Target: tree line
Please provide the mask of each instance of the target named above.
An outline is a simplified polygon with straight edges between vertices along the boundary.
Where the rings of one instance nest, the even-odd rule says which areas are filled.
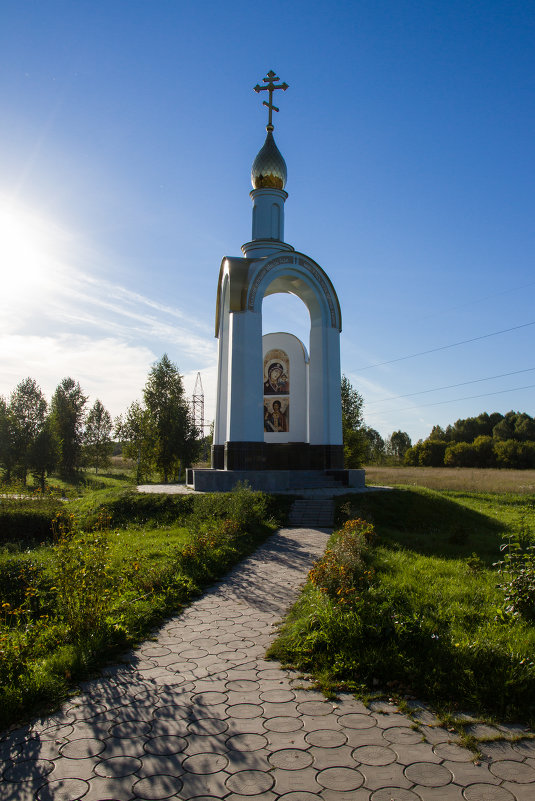
[[[525,412],[508,411],[505,415],[498,412],[481,414],[477,416],[458,420],[445,428],[435,425],[427,439],[420,441],[407,450],[404,459],[407,465],[418,466],[476,467],[494,468],[535,469],[535,419]]]
[[[166,354],[151,368],[143,392],[143,402],[132,403],[125,415],[114,420],[99,398],[87,409],[88,398],[77,381],[70,377],[64,378],[57,387],[49,404],[35,379],[29,377],[20,382],[8,398],[0,397],[0,464],[6,484],[15,479],[25,484],[30,474],[44,491],[46,476],[56,472],[65,479],[72,479],[83,466],[91,466],[97,471],[108,466],[115,439],[122,443],[124,453],[137,461],[136,477],[138,481],[157,470],[164,481],[179,477],[181,468],[196,458],[200,447],[199,433],[195,428],[178,369]]]
[[[401,430],[395,431],[385,439],[373,428],[365,424],[363,414],[364,400],[362,396],[351,384],[348,378],[343,374],[341,384],[343,441],[344,445],[344,464],[346,468],[358,468],[365,464],[389,462],[399,463],[403,461],[405,454],[411,446],[411,440],[409,435]]]

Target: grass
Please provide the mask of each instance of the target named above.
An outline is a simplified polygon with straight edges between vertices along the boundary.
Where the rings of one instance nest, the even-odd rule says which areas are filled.
[[[440,490],[455,490],[469,492],[481,492],[527,494],[535,494],[535,470],[465,468],[385,466],[371,465],[366,467],[366,485],[393,486],[399,485],[418,486]]]
[[[118,657],[121,651],[146,637],[165,616],[176,613],[207,586],[250,552],[277,527],[272,515],[287,513],[285,503],[277,504],[267,497],[244,488],[231,493],[199,496],[142,496],[125,487],[95,490],[83,485],[82,495],[66,504],[61,518],[55,521],[55,540],[48,544],[23,540],[0,547],[0,725],[5,726],[34,714],[54,708],[68,693],[73,683],[91,674],[98,666]],[[110,518],[119,524],[112,529]]]
[[[344,687],[368,695],[379,690],[401,696],[414,696],[435,704],[444,713],[464,706],[479,715],[521,720],[533,724],[535,717],[535,621],[507,608],[494,563],[500,559],[500,544],[506,539],[535,533],[535,499],[526,495],[500,495],[491,493],[445,492],[416,488],[397,488],[390,492],[348,496],[338,500],[338,524],[360,517],[373,523],[377,534],[364,561],[372,579],[363,585],[363,574],[356,562],[352,574],[354,593],[336,597],[325,580],[317,582],[318,566],[313,570],[301,596],[288,617],[269,655],[310,673],[329,691]],[[335,552],[341,536],[338,532],[331,540],[328,549]]]

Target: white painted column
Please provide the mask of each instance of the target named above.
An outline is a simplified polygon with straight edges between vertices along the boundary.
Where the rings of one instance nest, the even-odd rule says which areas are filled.
[[[218,337],[218,364],[216,408],[213,445],[224,444],[227,439],[228,380],[229,363],[229,286],[228,279],[223,282],[222,296],[220,300],[220,315]]]
[[[229,313],[229,330],[230,358],[228,382],[229,387],[228,400],[228,421],[227,440],[234,442],[264,442],[263,423],[263,394],[262,327],[261,313],[249,311]]]
[[[309,444],[324,444],[337,445],[342,444],[342,435],[340,385],[341,380],[340,367],[339,334],[338,330],[330,327],[324,327],[319,320],[312,324],[310,335],[309,398]]]

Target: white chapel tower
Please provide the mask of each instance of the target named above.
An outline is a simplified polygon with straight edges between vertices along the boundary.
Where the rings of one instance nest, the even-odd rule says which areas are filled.
[[[340,353],[341,311],[336,292],[326,272],[312,259],[284,241],[284,206],[288,195],[286,191],[287,167],[273,137],[273,92],[289,88],[272,71],[253,89],[257,92],[267,91],[269,100],[263,102],[269,112],[266,140],[252,164],[252,238],[242,246],[242,257],[223,257],[220,269],[217,293],[215,334],[219,341],[216,418],[212,451],[212,470],[194,470],[191,483],[199,490],[227,490],[239,481],[247,480],[254,489],[275,490],[302,486],[313,479],[316,487],[322,476],[336,477],[346,485],[363,484],[363,471],[343,471]],[[310,313],[310,339],[306,344],[290,333],[262,334],[262,305],[264,297],[276,293],[292,293],[302,300]]]

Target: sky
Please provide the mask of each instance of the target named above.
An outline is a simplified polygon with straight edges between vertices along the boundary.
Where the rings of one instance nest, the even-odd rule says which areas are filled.
[[[253,88],[272,68],[290,89],[276,93],[275,138],[288,166],[285,240],[317,261],[330,276],[342,305],[341,369],[364,398],[364,421],[385,436],[400,429],[415,441],[428,435],[432,427],[488,411],[535,411],[535,225],[535,105],[535,4],[513,0],[362,0],[319,2],[172,0],[3,0],[0,12],[0,393],[7,397],[26,376],[34,377],[49,400],[62,377],[74,376],[93,402],[98,397],[115,417],[141,396],[149,369],[165,352],[179,367],[189,396],[199,371],[204,385],[206,420],[214,418],[217,358],[214,322],[218,273],[222,257],[241,255],[240,246],[251,239],[250,167],[265,138],[266,111]],[[264,301],[264,330],[287,330],[308,343],[309,322],[307,308],[294,296],[275,295]]]

